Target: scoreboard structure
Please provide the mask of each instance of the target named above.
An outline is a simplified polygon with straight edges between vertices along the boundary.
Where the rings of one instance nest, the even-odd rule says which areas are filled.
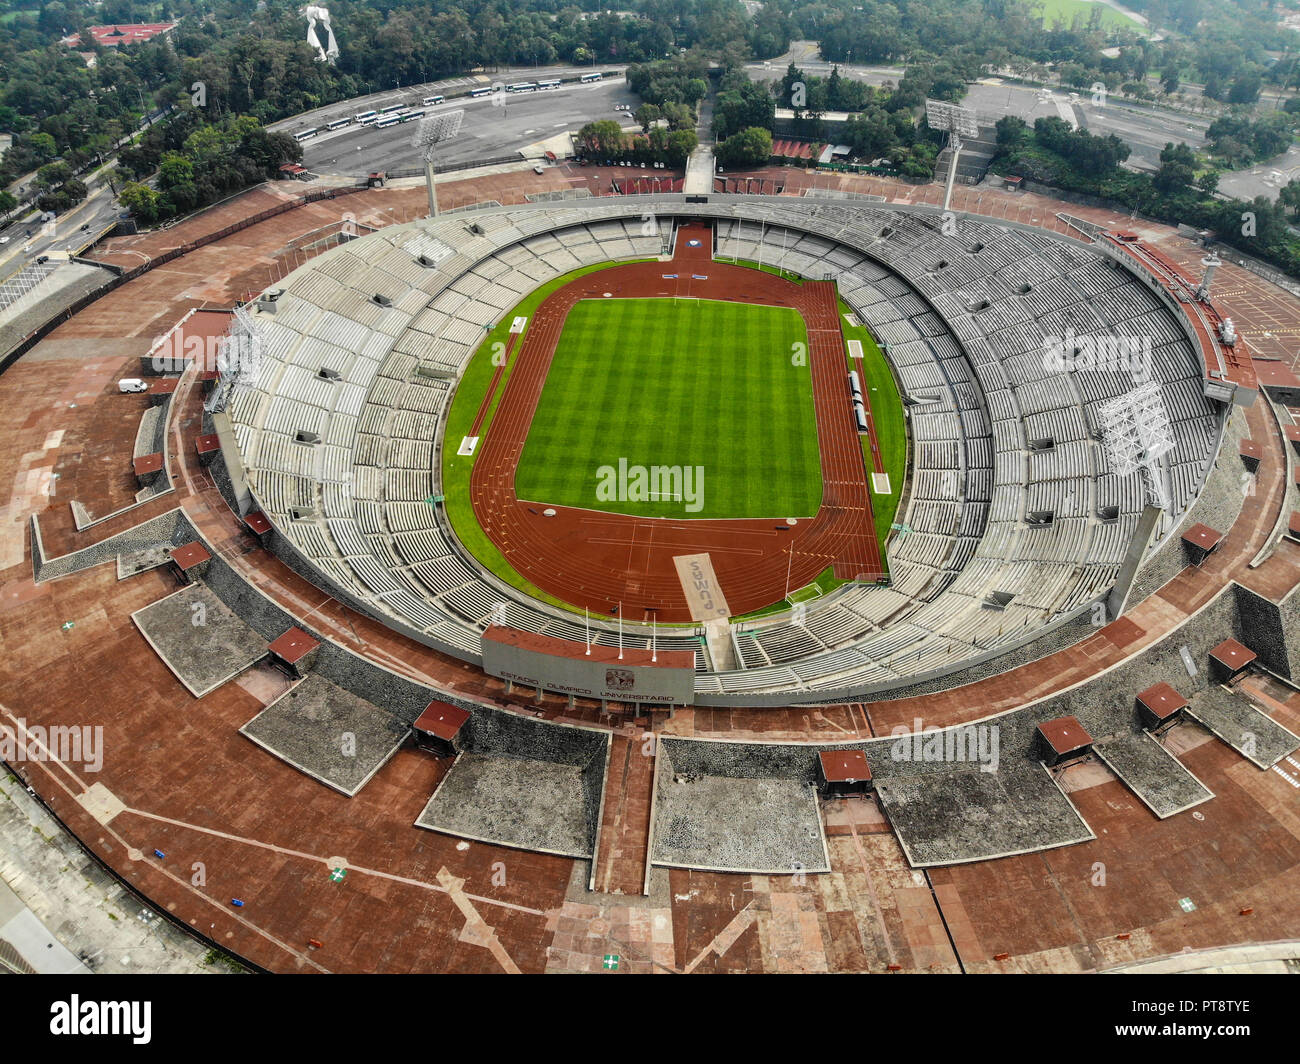
[[[580,643],[495,624],[482,633],[483,670],[490,675],[517,684],[568,696],[670,708],[694,704],[695,653],[678,650],[660,651],[592,645],[588,650]]]

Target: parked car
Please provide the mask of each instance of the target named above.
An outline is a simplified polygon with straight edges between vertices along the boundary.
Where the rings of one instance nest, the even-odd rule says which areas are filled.
[[[544,174],[544,167],[539,164],[533,166],[533,172],[538,175]]]
[[[141,393],[148,391],[148,386],[144,380],[137,378],[124,378],[119,380],[118,387],[120,393]]]

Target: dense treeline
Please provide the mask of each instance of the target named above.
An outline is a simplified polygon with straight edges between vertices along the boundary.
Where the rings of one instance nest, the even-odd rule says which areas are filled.
[[[302,147],[288,134],[267,132],[253,116],[228,116],[216,122],[204,121],[198,109],[189,109],[167,122],[150,128],[137,145],[122,150],[118,171],[120,202],[146,224],[210,204],[243,188],[275,176],[280,164],[301,160]],[[157,171],[156,190],[143,180]]]
[[[845,138],[859,156],[888,159],[897,170],[919,180],[933,164],[937,142],[916,119],[927,96],[960,101],[971,79],[1004,71],[1085,90],[1097,84],[1143,97],[1188,93],[1193,82],[1231,111],[1212,126],[1210,151],[1220,167],[1264,157],[1291,137],[1287,119],[1242,117],[1266,87],[1295,85],[1300,35],[1280,25],[1274,0],[1141,0],[1130,5],[1172,32],[1156,42],[1136,29],[1118,26],[1098,8],[1069,22],[1044,19],[1034,0],[768,0],[759,7],[736,0],[626,0],[617,11],[585,11],[568,0],[360,0],[333,11],[340,56],[333,66],[317,62],[297,0],[166,0],[142,6],[132,0],[0,0],[6,32],[0,38],[0,129],[15,136],[0,163],[0,185],[35,172],[29,194],[60,210],[85,193],[80,177],[138,131],[144,116],[164,112],[185,123],[130,157],[126,176],[143,178],[137,167],[169,150],[183,155],[193,122],[229,131],[240,115],[261,123],[372,91],[507,65],[632,63],[628,77],[645,102],[658,107],[670,133],[681,133],[708,87],[708,59],[721,65],[714,130],[721,143],[743,133],[746,140],[728,152],[751,156],[763,141],[750,130],[773,130],[772,106],[793,106],[797,134],[818,138],[825,111],[851,112]],[[740,64],[781,55],[793,39],[813,39],[832,63],[892,63],[906,68],[898,84],[877,91],[836,73],[824,78],[800,77],[808,95],[795,105],[789,71],[773,99],[747,83]],[[217,172],[157,187],[159,212],[226,190],[234,175],[262,172],[263,145],[248,142],[246,155]],[[119,49],[97,47],[86,32],[88,24],[159,20],[179,22],[171,37]],[[78,52],[57,43],[73,31],[83,36]]]
[[[14,134],[14,143],[0,161],[0,185],[57,161],[75,175],[100,162],[158,110],[195,111],[167,140],[183,142],[195,121],[228,129],[234,117],[248,115],[263,123],[365,93],[503,65],[655,61],[688,49],[740,59],[778,54],[789,45],[779,4],[750,17],[739,0],[630,0],[617,12],[590,13],[561,0],[457,0],[451,5],[425,0],[351,4],[334,10],[333,30],[341,53],[334,66],[318,62],[296,0],[172,0],[143,7],[124,0],[52,0],[37,10],[16,10],[0,38],[0,130]],[[157,20],[180,21],[170,37],[116,49],[96,46],[86,28],[91,24]],[[214,175],[199,175],[193,184],[201,204],[208,188],[227,188],[231,173],[261,170],[255,151]],[[189,200],[187,181],[165,190],[157,209]],[[78,32],[83,42],[74,51],[57,41]]]
[[[1099,197],[1169,224],[1181,223],[1213,230],[1221,241],[1274,265],[1293,276],[1300,277],[1300,243],[1288,233],[1289,214],[1300,207],[1300,182],[1291,183],[1276,204],[1261,196],[1249,202],[1215,195],[1217,172],[1212,169],[1198,171],[1196,156],[1186,144],[1167,144],[1161,153],[1159,170],[1154,174],[1138,173],[1120,166],[1129,149],[1112,136],[1099,137],[1082,130],[1073,132],[1059,118],[1039,118],[1032,127],[1010,115],[997,122],[998,152],[993,163],[994,172],[1021,176],[1061,189]]]
[[[693,128],[670,129],[666,124],[654,124],[641,133],[628,133],[614,120],[597,120],[582,127],[577,136],[575,147],[580,157],[597,163],[627,161],[642,165],[658,163],[677,168],[683,167],[688,157],[697,145],[697,136]]]
[[[1277,4],[1271,0],[1142,0],[1126,5],[1146,15],[1155,26],[1176,30],[1155,43],[1138,30],[1108,26],[1100,5],[1073,20],[1044,19],[1033,0],[893,0],[865,5],[856,0],[790,0],[786,22],[791,36],[818,40],[823,59],[862,64],[905,64],[937,57],[965,71],[973,64],[988,71],[1005,70],[1032,77],[1058,76],[1064,85],[1089,87],[1100,81],[1112,92],[1128,84],[1145,88],[1150,75],[1166,93],[1191,80],[1203,86],[1207,97],[1227,103],[1253,104],[1264,84],[1282,84],[1292,78],[1300,35],[1280,25]],[[1275,62],[1269,51],[1288,53],[1286,62]],[[1102,54],[1117,47],[1119,54]]]

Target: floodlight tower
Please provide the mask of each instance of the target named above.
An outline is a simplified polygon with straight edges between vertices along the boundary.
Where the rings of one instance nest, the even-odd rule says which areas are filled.
[[[213,413],[224,410],[234,388],[238,385],[254,386],[262,373],[265,344],[265,330],[262,324],[253,318],[247,307],[237,307],[234,312],[234,320],[227,335],[221,339],[218,356],[219,382],[204,408]]]
[[[943,205],[945,211],[949,210],[959,155],[962,148],[962,136],[972,140],[978,136],[978,125],[975,112],[944,101],[926,100],[927,121],[931,129],[948,131],[948,146],[952,152],[946,183]]]
[[[434,172],[434,162],[437,146],[444,141],[454,138],[459,132],[464,115],[464,109],[431,115],[421,120],[412,139],[412,145],[419,151],[425,167],[430,218],[437,217],[437,209]]]
[[[1122,478],[1140,470],[1146,474],[1152,498],[1164,509],[1168,509],[1168,496],[1158,468],[1160,458],[1174,448],[1175,442],[1159,384],[1153,381],[1099,405],[1097,412],[1102,432],[1102,443],[1110,471]]]

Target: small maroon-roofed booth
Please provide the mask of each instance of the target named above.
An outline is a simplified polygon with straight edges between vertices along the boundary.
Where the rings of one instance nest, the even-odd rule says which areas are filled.
[[[197,437],[195,441],[195,448],[201,465],[207,466],[220,451],[220,442],[218,434],[205,434]]]
[[[843,797],[868,794],[873,788],[872,777],[864,752],[860,750],[821,751],[818,762],[819,792],[825,797]]]
[[[1087,756],[1092,751],[1092,738],[1075,716],[1064,716],[1040,723],[1037,728],[1038,745],[1040,758],[1049,768]]]
[[[370,172],[367,179],[368,187],[375,188],[384,187],[386,180],[386,172],[379,171]]]
[[[173,548],[170,552],[170,558],[173,571],[183,583],[189,583],[202,577],[207,570],[211,557],[207,548],[201,542],[192,542]]]
[[[1248,472],[1253,473],[1257,471],[1262,454],[1262,449],[1258,443],[1251,439],[1241,439],[1239,446],[1239,454],[1243,462],[1244,467]]]
[[[1189,703],[1168,682],[1161,682],[1143,691],[1135,697],[1140,721],[1143,727],[1153,731],[1159,731],[1176,723]]]
[[[1220,682],[1227,682],[1234,678],[1257,659],[1256,653],[1233,638],[1228,638],[1210,651],[1212,670]]]
[[[154,380],[150,383],[147,394],[150,404],[154,406],[160,405],[170,399],[175,392],[178,384],[178,378],[162,378]]]
[[[1284,433],[1285,437],[1296,452],[1300,455],[1300,426],[1294,425],[1284,427]]]
[[[146,486],[156,479],[164,467],[163,454],[158,452],[133,459],[133,471],[138,483],[142,486]]]
[[[250,511],[244,518],[246,525],[259,539],[271,531],[272,525],[266,517],[261,511]]]
[[[1197,523],[1187,530],[1181,538],[1192,559],[1193,564],[1200,565],[1208,555],[1219,546],[1223,538],[1222,533],[1203,523]]]
[[[309,670],[320,644],[314,637],[296,627],[292,627],[269,645],[272,662],[286,669],[293,677],[301,677]]]
[[[430,702],[412,725],[418,747],[433,752],[437,757],[454,756],[456,752],[455,739],[471,715],[468,710],[450,703],[436,700]]]

